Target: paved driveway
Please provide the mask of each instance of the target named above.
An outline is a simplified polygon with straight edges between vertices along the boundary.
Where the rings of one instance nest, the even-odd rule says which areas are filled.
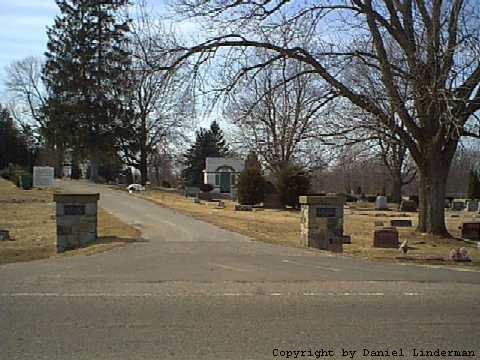
[[[480,295],[480,273],[476,272],[376,263],[340,256],[333,256],[307,249],[296,249],[252,241],[244,236],[226,231],[133,196],[83,182],[63,182],[62,186],[71,191],[97,191],[101,193],[100,205],[123,220],[141,228],[143,241],[107,252],[86,257],[66,257],[0,266],[0,359],[17,359],[280,359],[283,351],[304,350],[303,358],[316,358],[315,350],[330,349],[339,360],[344,349],[357,350],[354,358],[370,358],[371,352],[363,357],[363,348],[372,350],[403,349],[404,358],[413,358],[413,348],[474,350],[479,355]]]

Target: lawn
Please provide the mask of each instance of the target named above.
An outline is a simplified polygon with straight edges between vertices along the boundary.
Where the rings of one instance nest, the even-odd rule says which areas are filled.
[[[345,210],[344,233],[352,237],[352,244],[344,244],[344,254],[348,256],[355,256],[373,260],[396,261],[396,257],[401,255],[397,249],[379,249],[371,246],[376,221],[382,221],[387,227],[392,219],[411,219],[415,227],[409,228],[398,228],[401,241],[407,240],[411,249],[408,254],[417,258],[435,256],[447,257],[452,248],[466,247],[473,263],[461,264],[449,262],[433,262],[429,260],[413,260],[417,263],[442,264],[471,267],[480,267],[480,251],[475,244],[465,242],[460,240],[443,238],[416,233],[414,230],[418,220],[417,213],[399,213],[392,204],[391,211],[374,211],[373,204],[367,203],[347,204]],[[234,210],[234,203],[230,201],[225,201],[226,209],[215,209],[211,206],[206,204],[195,204],[192,200],[172,191],[151,190],[144,192],[141,196],[163,206],[175,209],[180,212],[216,225],[220,227],[240,233],[260,241],[296,247],[301,247],[300,238],[300,217],[299,212],[292,210],[279,211],[275,210],[269,210],[246,212]],[[463,221],[480,221],[476,213],[460,212],[451,213],[447,211],[446,215],[448,229],[455,238],[460,236],[459,227]]]
[[[0,229],[8,230],[13,241],[0,241],[0,264],[47,258],[53,256],[87,255],[112,249],[136,240],[140,235],[139,231],[123,223],[118,219],[100,208],[98,216],[98,243],[87,247],[57,255],[55,249],[56,234],[55,223],[55,205],[53,201],[53,191],[49,189],[42,189],[22,190],[4,179],[0,179]]]

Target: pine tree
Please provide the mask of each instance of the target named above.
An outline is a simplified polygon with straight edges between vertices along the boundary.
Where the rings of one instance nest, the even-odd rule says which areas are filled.
[[[281,200],[284,205],[288,205],[298,209],[299,205],[299,196],[306,195],[310,188],[310,180],[301,167],[290,163],[288,166],[283,167],[280,171],[276,173],[277,185]]]
[[[240,174],[238,182],[238,200],[240,204],[254,205],[264,201],[267,188],[267,184],[265,179],[262,175],[261,169],[261,165],[255,152],[250,152],[245,162],[245,169]]]
[[[209,130],[202,128],[196,132],[196,139],[194,144],[189,148],[184,156],[184,165],[186,166],[182,174],[182,176],[186,183],[193,186],[198,186],[203,184],[203,170],[205,169],[207,157],[222,157],[228,155],[228,147],[224,138],[223,132],[215,120],[211,125]]]
[[[130,55],[125,46],[129,29],[128,21],[119,21],[117,13],[120,8],[128,4],[128,0],[55,0],[61,13],[55,20],[54,25],[48,29],[48,50],[46,54],[47,59],[43,72],[49,95],[44,111],[48,129],[43,131],[51,136],[56,143],[64,143],[73,148],[76,155],[83,150],[90,159],[92,170],[91,177],[96,181],[99,157],[102,152],[111,151],[115,144],[115,127],[119,120],[127,114],[122,104],[123,91],[128,88],[123,72],[130,66]]]
[[[0,170],[4,169],[10,164],[18,165],[29,168],[33,165],[34,154],[36,145],[32,143],[31,139],[33,136],[31,133],[31,129],[27,126],[22,130],[17,126],[12,117],[9,110],[0,104]]]

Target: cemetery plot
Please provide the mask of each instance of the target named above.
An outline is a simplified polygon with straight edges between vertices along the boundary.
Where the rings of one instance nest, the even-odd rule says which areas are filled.
[[[49,189],[34,189],[26,191],[18,189],[13,183],[0,179],[0,230],[5,230],[9,232],[9,240],[0,242],[0,264],[46,258],[56,255],[56,240],[55,205],[53,201],[53,191]],[[136,240],[140,235],[139,231],[121,222],[116,218],[104,211],[99,211],[98,226],[99,239],[97,244],[73,251],[66,252],[64,256],[95,253],[108,250],[113,248]],[[72,208],[68,210],[77,213],[82,209]]]
[[[430,259],[447,258],[452,248],[465,246],[473,261],[466,266],[480,266],[480,251],[475,244],[466,244],[453,239],[433,238],[415,232],[418,214],[417,212],[396,211],[391,205],[389,211],[375,211],[375,204],[355,203],[349,203],[343,217],[344,229],[344,234],[351,236],[351,244],[343,242],[343,253],[373,260],[394,261],[401,254],[397,245],[408,239],[409,251],[407,255],[420,258],[420,262],[431,263]],[[243,234],[257,240],[262,241],[296,247],[303,247],[301,240],[300,212],[292,210],[264,209],[264,211],[235,211],[235,203],[231,201],[224,201],[225,208],[220,209],[196,204],[182,194],[152,190],[141,196],[163,206],[175,209],[180,212],[229,230]],[[401,225],[410,225],[406,227],[402,226],[397,227],[398,239],[396,247],[386,248],[373,248],[374,231],[390,225],[390,220],[402,220]],[[446,217],[449,230],[454,237],[461,237],[460,225],[464,222],[473,219],[476,214],[468,212],[454,212],[460,216],[451,219],[449,209]],[[334,212],[326,206],[327,210],[319,210],[319,219],[331,220]],[[329,247],[330,252],[336,250]]]

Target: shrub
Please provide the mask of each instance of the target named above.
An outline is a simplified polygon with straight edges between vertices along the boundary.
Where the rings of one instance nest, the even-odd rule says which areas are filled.
[[[263,201],[265,197],[266,186],[267,188],[266,182],[261,173],[260,168],[252,166],[243,170],[240,174],[238,181],[238,200],[240,204],[245,205],[254,205],[259,203]]]
[[[29,173],[24,173],[26,174],[19,175],[17,182],[17,186],[20,187],[25,190],[30,190],[33,186],[33,178],[31,174]]]
[[[171,186],[170,182],[166,181],[167,180],[163,180],[161,184],[162,187],[167,188],[171,188]]]
[[[206,192],[207,193],[213,190],[214,188],[214,186],[210,184],[201,184],[199,187],[199,188],[202,192]]]
[[[307,194],[310,188],[310,179],[306,176],[301,168],[297,166],[293,165],[288,165],[276,173],[278,185],[278,190],[283,204],[291,206],[297,208],[299,207],[299,196]]]
[[[272,182],[268,181],[266,181],[265,184],[265,194],[268,195],[273,194],[277,194],[278,192],[277,188],[276,187]]]
[[[12,182],[19,186],[19,177],[22,175],[31,175],[29,171],[22,167],[17,165],[10,164],[2,173],[3,178]]]

